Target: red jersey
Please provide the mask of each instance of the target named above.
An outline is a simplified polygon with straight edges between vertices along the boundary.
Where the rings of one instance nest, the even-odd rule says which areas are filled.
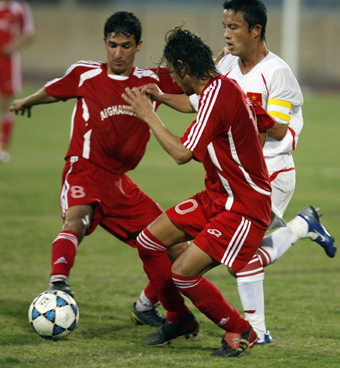
[[[153,83],[157,84],[161,90],[167,93],[183,93],[176,83],[174,84],[169,74],[165,74],[166,68],[152,69],[140,69],[134,66],[129,76],[119,76],[107,74],[107,64],[99,62],[80,61],[69,68],[63,77],[49,82],[45,86],[45,91],[52,96],[64,100],[72,98],[77,98],[72,118],[72,128],[70,145],[65,158],[72,156],[82,157],[90,160],[96,164],[116,174],[123,174],[135,168],[143,156],[150,137],[150,130],[147,124],[136,117],[134,113],[121,109],[128,104],[121,97],[127,87],[131,88]],[[154,109],[158,107],[159,103],[154,102]]]
[[[7,2],[0,2],[0,51],[5,46],[12,43],[17,41],[18,37],[22,34],[30,36],[34,34],[35,28],[33,17],[30,8],[26,2],[12,1]]]
[[[206,171],[205,183],[207,192],[213,203],[212,217],[220,212],[227,210],[241,215],[253,221],[262,229],[266,229],[270,223],[271,203],[271,188],[258,130],[254,107],[236,82],[224,76],[217,76],[210,81],[202,92],[199,104],[197,118],[191,125],[181,140],[184,146],[193,152],[195,158],[203,164]],[[261,117],[266,120],[266,114]],[[268,124],[272,120],[268,118]],[[262,122],[262,127],[266,122]]]

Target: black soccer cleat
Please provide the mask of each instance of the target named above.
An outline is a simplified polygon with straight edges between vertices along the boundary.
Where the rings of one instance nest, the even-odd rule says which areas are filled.
[[[185,320],[181,323],[177,324],[170,323],[164,319],[161,327],[154,333],[150,335],[143,341],[146,346],[156,346],[161,347],[170,343],[170,341],[180,336],[186,336],[187,339],[192,335],[195,337],[199,331],[199,323],[196,319],[192,313],[189,313]]]
[[[217,351],[211,354],[211,356],[220,357],[241,357],[243,353],[248,347],[253,348],[257,342],[257,334],[249,323],[249,327],[247,331],[243,333],[238,333],[226,332],[225,336],[222,339],[222,347]]]
[[[55,282],[51,282],[49,285],[48,291],[49,290],[59,290],[64,292],[71,296],[73,299],[74,297],[74,292],[70,290],[70,288],[66,281],[57,281]]]
[[[137,311],[136,308],[136,303],[134,303],[133,306],[131,314],[131,318],[134,324],[139,325],[148,325],[154,327],[158,327],[162,326],[162,323],[164,319],[162,316],[156,309],[157,306],[154,306],[152,309],[144,311]]]

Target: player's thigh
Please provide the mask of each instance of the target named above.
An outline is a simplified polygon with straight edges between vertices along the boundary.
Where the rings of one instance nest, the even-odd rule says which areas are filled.
[[[2,95],[9,97],[16,95],[20,91],[22,87],[22,80],[20,60],[20,55],[14,54],[8,57],[0,56],[0,90]]]
[[[293,195],[295,188],[296,179],[296,175],[295,170],[289,170],[291,171],[286,171],[279,173],[275,179],[271,181],[272,191],[272,202],[279,212],[283,215]]]
[[[175,262],[172,267],[172,272],[179,275],[184,276],[190,277],[194,276],[203,275],[206,271],[220,264],[212,258],[206,253],[195,245],[194,241],[180,256]]]
[[[192,239],[193,238],[182,229],[174,224],[165,212],[154,221],[147,227],[150,233],[164,244],[170,247],[176,244]]]
[[[256,226],[248,219],[239,214],[228,211],[225,211],[212,218],[205,228],[195,239],[196,246],[220,263],[230,267],[237,272],[248,264],[259,247],[265,233],[265,229],[261,229]]]
[[[91,217],[87,216],[87,221],[89,218],[91,223],[86,225],[87,230],[86,235],[91,234],[102,220],[106,213],[106,199],[110,193],[109,187],[105,190],[99,188],[98,183],[102,181],[105,182],[110,179],[104,175],[108,175],[106,170],[104,170],[87,160],[76,158],[71,159],[73,160],[68,160],[63,171],[62,187],[60,197],[60,202],[62,217],[65,217],[68,212],[66,220],[73,219],[79,215],[77,208],[87,208],[89,211],[85,210],[86,215],[90,212],[89,206],[94,210]]]
[[[161,215],[163,211],[157,203],[150,197],[140,190],[140,188],[135,184],[125,175],[119,177],[119,183],[116,185],[112,185],[111,192],[112,200],[106,202],[109,208],[106,214],[102,219],[100,225],[110,233],[122,241],[136,248],[136,239],[140,232],[144,230],[148,225]]]

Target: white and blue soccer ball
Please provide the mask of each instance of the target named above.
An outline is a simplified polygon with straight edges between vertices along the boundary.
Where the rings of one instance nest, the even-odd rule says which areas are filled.
[[[65,292],[57,290],[49,290],[42,293],[35,298],[31,304],[28,313],[28,317],[30,325],[37,334],[46,339],[55,340],[63,339],[73,331],[77,325],[79,320],[79,310],[74,299]]]

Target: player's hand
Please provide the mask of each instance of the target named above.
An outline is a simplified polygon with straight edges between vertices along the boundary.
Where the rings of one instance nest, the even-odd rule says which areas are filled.
[[[144,93],[148,96],[154,101],[158,101],[161,102],[162,97],[164,94],[159,87],[155,84],[148,84],[141,87],[139,87],[142,93]]]
[[[15,113],[17,116],[19,112],[23,115],[27,112],[27,117],[30,118],[31,116],[31,106],[26,105],[25,103],[25,99],[21,99],[19,100],[15,100],[10,107],[10,111]]]
[[[217,65],[220,60],[225,56],[229,54],[231,52],[228,49],[228,47],[224,47],[222,50],[214,60],[215,65]]]
[[[146,122],[149,117],[154,114],[153,107],[150,98],[146,94],[146,93],[141,91],[140,88],[134,88],[131,90],[130,88],[126,88],[124,94],[123,92],[122,97],[128,104],[132,105],[129,107],[125,107],[122,109],[135,113],[138,118]]]

